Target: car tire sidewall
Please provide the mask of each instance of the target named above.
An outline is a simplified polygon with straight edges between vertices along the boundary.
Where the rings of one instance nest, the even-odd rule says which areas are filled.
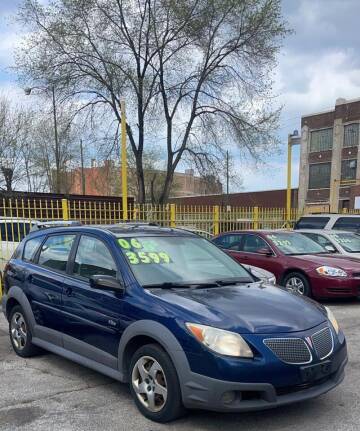
[[[306,276],[298,272],[294,272],[287,274],[284,278],[283,285],[286,290],[286,284],[290,278],[296,277],[300,279],[303,282],[305,290],[304,295],[297,294],[300,296],[309,297],[311,298],[312,296],[312,292],[311,287],[309,281]]]
[[[156,422],[163,423],[171,421],[176,419],[184,414],[185,410],[182,403],[181,391],[178,376],[175,367],[168,354],[157,344],[148,344],[138,349],[131,359],[129,369],[129,380],[130,390],[134,400],[138,408],[143,415],[149,419]],[[132,372],[136,362],[143,356],[150,356],[160,363],[166,378],[168,394],[166,402],[163,408],[158,412],[151,412],[141,403],[136,394],[132,385]]]
[[[38,348],[32,344],[32,335],[28,320],[21,306],[17,304],[11,311],[9,317],[9,333],[11,344],[14,350],[17,355],[24,358],[34,356],[40,353],[41,349]],[[15,345],[12,338],[11,333],[11,324],[12,318],[15,313],[20,313],[23,317],[26,325],[27,337],[25,345],[23,349],[18,349]]]

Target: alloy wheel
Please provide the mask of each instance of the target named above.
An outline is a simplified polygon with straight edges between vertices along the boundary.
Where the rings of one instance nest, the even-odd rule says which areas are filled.
[[[16,312],[12,317],[10,325],[10,331],[12,340],[17,350],[23,350],[26,344],[28,335],[27,334],[27,328],[25,320],[22,314],[18,312]]]
[[[305,285],[303,281],[298,277],[292,277],[287,280],[286,286],[285,286],[288,291],[302,295],[305,295]]]
[[[149,356],[143,356],[135,363],[132,373],[132,385],[137,397],[144,406],[151,412],[159,412],[164,406],[166,402],[168,390],[165,374],[160,364],[153,358]]]

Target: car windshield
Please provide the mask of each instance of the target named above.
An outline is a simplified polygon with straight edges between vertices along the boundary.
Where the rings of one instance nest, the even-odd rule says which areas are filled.
[[[265,235],[270,240],[279,248],[281,252],[287,255],[317,254],[322,253],[329,253],[326,249],[311,239],[303,235],[296,233],[288,232],[284,233],[278,232]]]
[[[360,253],[360,236],[356,234],[352,233],[332,233],[328,235],[330,236],[330,238],[336,243],[340,245],[346,252],[353,253]]]
[[[251,275],[240,265],[229,256],[205,239],[199,237],[171,236],[138,236],[134,237],[119,237],[117,241],[139,283],[144,287],[186,287],[208,285],[220,286],[229,284],[253,282]]]

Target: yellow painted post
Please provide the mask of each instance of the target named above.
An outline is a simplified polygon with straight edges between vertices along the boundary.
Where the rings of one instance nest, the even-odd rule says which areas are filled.
[[[122,187],[122,201],[123,219],[124,221],[128,220],[128,203],[127,188],[128,190],[127,183],[127,163],[126,140],[126,118],[125,105],[125,101],[121,101],[121,165]]]
[[[287,184],[286,205],[286,213],[287,223],[288,227],[290,227],[291,215],[291,177],[292,149],[292,145],[291,136],[289,133],[288,138],[288,142],[287,163]]]
[[[220,209],[218,205],[217,205],[213,207],[213,224],[214,228],[213,231],[214,235],[218,235],[220,232]]]
[[[66,199],[62,199],[62,219],[65,221],[69,220],[69,213],[68,200]]]
[[[257,206],[256,205],[253,209],[253,229],[255,230],[259,229],[259,207]]]
[[[170,227],[175,228],[176,226],[176,205],[174,204],[170,204]]]

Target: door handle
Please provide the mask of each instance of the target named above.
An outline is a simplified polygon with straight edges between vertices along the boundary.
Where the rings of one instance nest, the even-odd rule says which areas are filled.
[[[64,292],[66,296],[71,296],[73,291],[71,287],[67,287]]]

